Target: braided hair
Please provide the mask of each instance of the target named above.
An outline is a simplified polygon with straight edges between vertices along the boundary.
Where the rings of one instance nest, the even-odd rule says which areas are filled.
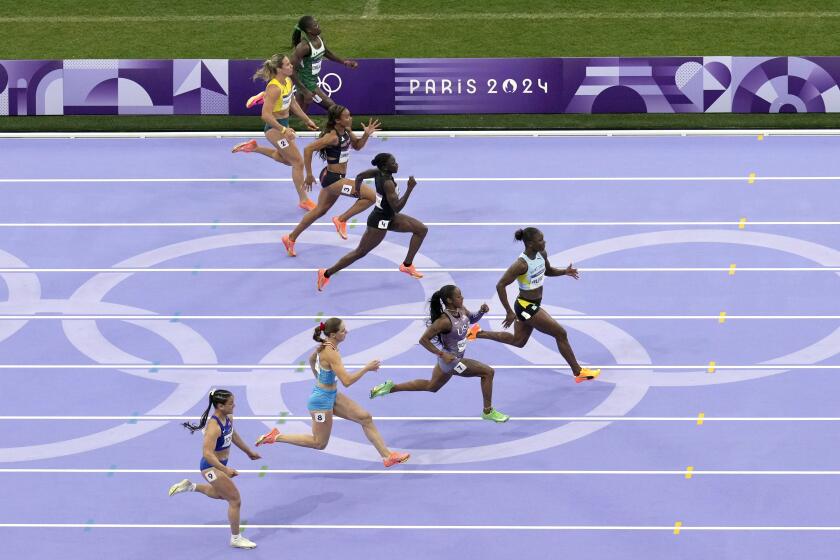
[[[182,425],[193,433],[204,428],[207,424],[209,413],[211,406],[217,408],[225,404],[228,399],[232,397],[232,393],[225,389],[216,389],[209,392],[208,405],[201,417],[199,424],[195,425],[188,422],[183,423]]]

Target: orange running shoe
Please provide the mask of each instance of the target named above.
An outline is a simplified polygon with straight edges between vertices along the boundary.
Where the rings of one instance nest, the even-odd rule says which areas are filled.
[[[294,248],[295,244],[295,241],[292,241],[288,235],[283,235],[281,240],[286,250],[288,256],[295,257],[296,253]]]
[[[317,287],[318,291],[323,291],[324,287],[329,283],[329,278],[325,276],[326,269],[319,269],[318,272],[317,283]]]
[[[477,335],[481,330],[480,326],[477,322],[468,329],[466,338],[468,341],[472,341],[476,340]]]
[[[340,220],[339,217],[333,217],[332,221],[340,237],[344,240],[348,240],[347,229],[347,223]]]
[[[243,152],[250,153],[256,150],[257,145],[257,141],[254,139],[248,141],[237,144],[232,150],[232,153]]]
[[[399,271],[407,274],[414,278],[418,279],[423,278],[423,274],[418,272],[415,268],[413,264],[407,267],[403,264],[400,264]]]
[[[265,95],[265,91],[263,91],[249,98],[246,103],[246,108],[250,109],[254,106],[259,104],[263,104]]]
[[[308,212],[316,208],[317,204],[313,201],[308,198],[304,201],[299,203],[299,208],[300,208]]]
[[[398,464],[407,462],[410,458],[410,454],[408,453],[391,452],[388,458],[383,459],[383,463],[385,467],[390,467]]]
[[[279,434],[279,430],[275,427],[269,433],[261,435],[256,441],[255,445],[258,446],[265,444],[271,444],[276,443],[276,438]]]
[[[587,381],[593,380],[599,376],[601,371],[600,369],[591,370],[587,368],[582,368],[579,374],[574,379],[576,383],[581,383]]]

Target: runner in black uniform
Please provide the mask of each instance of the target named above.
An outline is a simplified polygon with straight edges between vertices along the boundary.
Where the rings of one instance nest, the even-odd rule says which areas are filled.
[[[347,239],[347,220],[369,208],[376,200],[375,192],[369,187],[364,185],[357,189],[354,182],[346,178],[350,149],[361,150],[369,139],[380,127],[379,120],[370,120],[363,128],[363,136],[357,137],[352,130],[352,116],[347,108],[340,105],[334,105],[328,110],[327,122],[320,136],[304,149],[304,163],[306,171],[305,186],[310,189],[315,180],[312,170],[312,154],[317,151],[327,163],[320,173],[321,190],[317,199],[317,206],[304,215],[300,222],[290,234],[282,236],[282,241],[289,256],[296,256],[295,243],[302,232],[329,210],[342,195],[360,199],[343,214],[331,219],[342,239]]]
[[[404,261],[398,269],[414,278],[422,278],[422,274],[417,272],[413,264],[413,259],[420,247],[429,229],[421,221],[401,213],[417,181],[411,175],[408,180],[406,193],[401,197],[393,176],[398,170],[398,164],[392,154],[380,153],[371,162],[377,168],[365,171],[357,175],[355,181],[356,189],[360,188],[363,181],[371,178],[375,179],[376,195],[376,203],[367,220],[367,227],[357,248],[347,254],[329,269],[318,269],[317,290],[322,291],[331,276],[364,256],[381,243],[388,231],[405,232],[412,233],[408,251]]]

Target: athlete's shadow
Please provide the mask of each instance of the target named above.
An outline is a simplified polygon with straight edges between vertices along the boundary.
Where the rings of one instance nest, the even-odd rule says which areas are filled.
[[[260,511],[250,518],[254,524],[274,524],[279,525],[292,524],[297,520],[315,511],[320,505],[335,502],[343,498],[344,494],[337,492],[324,492],[301,498],[291,503],[278,505],[270,509]],[[253,532],[253,540],[258,542],[259,538],[277,533],[280,529],[260,529]]]

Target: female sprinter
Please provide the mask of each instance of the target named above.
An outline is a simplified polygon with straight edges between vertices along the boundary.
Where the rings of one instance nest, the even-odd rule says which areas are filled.
[[[431,379],[419,379],[396,385],[390,380],[373,388],[370,393],[370,399],[396,392],[405,391],[425,391],[436,392],[448,382],[453,375],[465,377],[480,377],[484,408],[482,415],[483,419],[499,423],[507,421],[510,417],[499,412],[492,407],[492,395],[494,371],[490,366],[475,360],[464,358],[467,341],[475,339],[477,333],[480,329],[477,323],[490,308],[485,304],[481,306],[478,313],[470,313],[463,305],[463,297],[459,288],[453,285],[446,285],[432,295],[430,302],[430,317],[429,326],[419,341],[423,347],[438,357]]]
[[[559,351],[571,368],[576,383],[594,379],[600,374],[600,369],[583,368],[578,364],[569,342],[566,330],[555,321],[540,305],[542,297],[544,277],[569,276],[575,279],[579,278],[578,271],[570,265],[565,269],[552,268],[548,260],[543,233],[538,228],[529,227],[515,231],[515,240],[523,241],[525,249],[497,283],[496,287],[499,298],[506,311],[503,327],[508,328],[514,323],[514,333],[482,331],[477,334],[477,338],[493,340],[521,348],[526,344],[535,328],[540,331],[554,337]],[[506,287],[516,280],[519,286],[519,293],[512,310],[507,299]]]
[[[198,425],[187,423],[182,424],[192,433],[205,428],[203,444],[203,454],[200,463],[200,470],[204,479],[210,484],[195,484],[187,478],[169,488],[169,496],[185,492],[198,492],[215,499],[222,499],[228,501],[228,517],[231,529],[230,546],[237,548],[252,549],[257,545],[240,534],[240,513],[241,501],[239,491],[231,479],[239,474],[236,470],[227,466],[231,443],[237,446],[252,460],[261,459],[260,455],[252,451],[232,428],[232,416],[235,406],[234,397],[231,392],[224,389],[216,389],[209,393],[209,401]],[[208,416],[211,406],[215,409],[211,418],[214,422],[208,422]]]
[[[283,435],[274,427],[270,432],[259,437],[256,446],[280,442],[322,450],[326,447],[329,441],[334,415],[360,424],[365,434],[382,458],[385,468],[407,461],[411,455],[388,450],[369,413],[347,396],[337,393],[336,377],[346,388],[353,384],[369,372],[378,370],[380,363],[377,359],[372,361],[357,372],[351,374],[345,370],[338,348],[339,344],[345,340],[348,332],[343,321],[338,318],[332,318],[315,328],[313,339],[320,344],[309,358],[310,366],[316,378],[316,383],[308,402],[308,409],[313,420],[312,427],[312,435]]]
[[[381,243],[388,231],[405,232],[412,233],[408,251],[404,261],[398,269],[414,278],[423,278],[422,274],[417,272],[413,264],[413,259],[420,247],[428,231],[427,227],[420,221],[401,212],[416,184],[414,177],[409,176],[406,193],[401,197],[393,175],[398,169],[398,164],[392,154],[380,153],[370,162],[377,168],[362,172],[356,176],[355,185],[358,190],[365,179],[375,178],[376,203],[367,220],[367,227],[356,249],[342,257],[338,262],[328,269],[318,269],[317,286],[318,291],[323,291],[331,276],[364,256]]]
[[[323,90],[319,84],[319,76],[324,56],[349,68],[354,69],[358,67],[358,63],[351,59],[343,59],[329,50],[325,44],[319,23],[313,16],[307,15],[300,18],[292,34],[292,46],[293,52],[291,58],[295,71],[292,77],[296,87],[296,96],[299,104],[306,112],[312,100],[326,110],[335,103]],[[264,101],[264,94],[260,93],[250,98],[245,106],[249,108]]]
[[[231,152],[257,152],[292,168],[292,179],[300,200],[299,208],[309,211],[317,206],[307,195],[304,183],[304,167],[302,158],[295,139],[295,131],[289,127],[288,119],[290,110],[302,119],[310,130],[318,130],[317,126],[298,105],[294,98],[294,87],[290,78],[293,68],[287,56],[280,54],[276,54],[263,63],[262,67],[254,75],[254,79],[259,78],[267,82],[265,101],[262,111],[262,119],[265,123],[264,130],[265,135],[274,148],[259,147],[256,140],[252,140],[238,144],[233,148]]]
[[[327,122],[319,138],[304,148],[304,161],[306,172],[305,185],[310,190],[315,180],[312,170],[312,154],[317,150],[326,163],[320,174],[321,191],[318,197],[317,207],[305,214],[291,234],[282,236],[282,241],[289,256],[296,256],[294,245],[300,234],[332,207],[341,195],[353,197],[358,199],[345,213],[331,219],[342,239],[347,239],[347,220],[370,207],[376,201],[375,190],[363,185],[358,192],[353,181],[346,178],[350,148],[361,150],[369,139],[380,127],[379,121],[372,120],[363,126],[363,135],[359,138],[352,131],[352,117],[348,109],[340,105],[332,105],[328,111]]]

